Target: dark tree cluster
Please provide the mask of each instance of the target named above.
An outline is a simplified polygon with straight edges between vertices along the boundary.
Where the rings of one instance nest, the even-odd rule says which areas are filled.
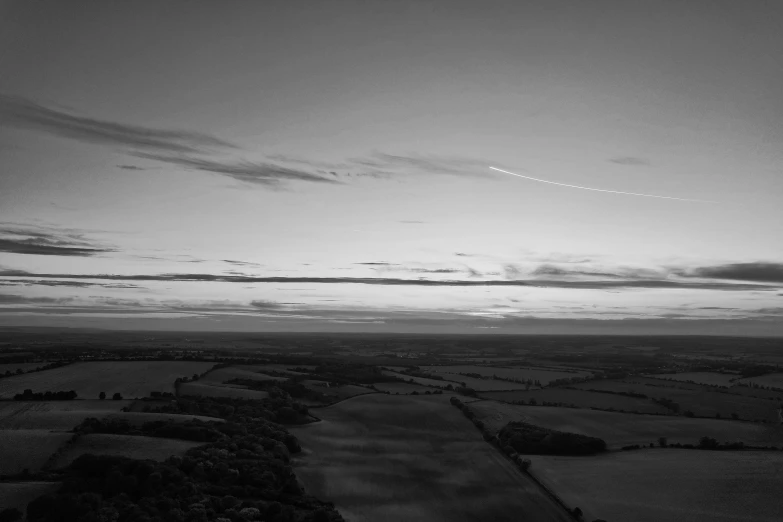
[[[145,408],[145,411],[161,413],[169,413],[206,416],[222,418],[233,422],[244,423],[251,419],[256,418],[282,424],[302,424],[312,422],[312,418],[308,416],[308,410],[306,406],[293,401],[288,397],[274,397],[270,397],[258,400],[222,397],[181,397],[169,404],[153,408]]]
[[[73,400],[77,398],[77,392],[72,390],[68,391],[48,391],[35,393],[30,389],[25,389],[23,393],[14,395],[14,401],[46,401],[69,400]]]
[[[602,452],[606,450],[606,442],[599,438],[578,434],[558,431],[545,428],[519,421],[509,423],[499,431],[498,436],[501,447],[508,445],[516,452],[522,454],[580,455],[588,455]]]

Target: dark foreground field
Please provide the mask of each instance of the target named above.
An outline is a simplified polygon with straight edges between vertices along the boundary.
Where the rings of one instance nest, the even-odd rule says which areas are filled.
[[[290,430],[300,439],[305,450],[295,469],[310,494],[333,501],[346,520],[388,522],[406,520],[435,521],[507,521],[552,522],[573,520],[544,494],[535,483],[516,469],[494,448],[483,440],[474,426],[449,404],[447,396],[391,396],[374,394],[350,399],[333,406],[312,411],[323,421]]]

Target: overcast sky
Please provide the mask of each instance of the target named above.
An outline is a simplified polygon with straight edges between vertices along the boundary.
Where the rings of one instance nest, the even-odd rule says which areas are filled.
[[[703,333],[783,336],[783,3],[720,1],[321,1],[188,2],[0,1],[0,325],[85,326],[109,328],[510,333]],[[490,170],[490,165],[528,178]]]

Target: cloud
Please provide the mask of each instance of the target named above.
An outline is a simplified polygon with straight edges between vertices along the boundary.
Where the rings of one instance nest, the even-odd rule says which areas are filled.
[[[29,129],[79,141],[139,150],[155,151],[169,153],[201,153],[206,148],[236,148],[232,144],[209,135],[197,132],[178,130],[164,130],[75,115],[69,112],[53,109],[20,96],[0,95],[0,120],[4,125]]]
[[[522,275],[521,269],[517,266],[513,264],[507,264],[503,266],[504,273],[506,278],[513,280],[519,279]]]
[[[148,170],[148,169],[140,167],[133,165],[117,165],[118,168],[125,170],[140,171],[144,171]]]
[[[114,252],[112,249],[98,247],[92,242],[84,238],[84,234],[70,229],[62,229],[55,227],[46,227],[29,225],[25,226],[12,224],[0,224],[0,252],[35,255],[76,256],[86,257],[101,253]]]
[[[61,304],[73,301],[75,299],[68,297],[57,298],[45,297],[27,297],[19,295],[7,294],[0,294],[0,304]]]
[[[37,286],[60,287],[71,287],[80,288],[95,287],[121,289],[133,288],[136,289],[143,288],[137,285],[122,283],[93,283],[77,281],[43,280],[5,279],[0,279],[0,286]]]
[[[188,274],[176,273],[152,275],[76,274],[47,274],[31,273],[20,270],[0,270],[0,277],[20,277],[35,278],[103,280],[120,281],[162,281],[246,283],[305,284],[351,284],[395,286],[496,287],[529,287],[552,288],[593,289],[660,288],[671,288],[736,291],[759,290],[777,290],[778,285],[725,283],[717,282],[686,282],[667,280],[622,280],[600,281],[528,280],[449,280],[385,278],[325,277],[266,277],[235,275],[201,274]]]
[[[568,268],[564,268],[551,264],[542,264],[532,271],[530,275],[537,276],[562,276],[566,277],[573,276],[582,276],[612,278],[639,279],[654,279],[663,278],[665,274],[654,270],[642,268],[628,267],[614,267],[610,270],[576,270]]]
[[[397,266],[397,265],[393,263],[381,262],[359,262],[353,264],[360,265],[381,266]]]
[[[608,160],[613,163],[624,165],[635,166],[649,166],[650,162],[643,158],[631,156],[623,156],[619,157],[611,158]]]
[[[754,262],[750,263],[739,263],[689,268],[677,268],[671,270],[682,277],[689,277],[723,279],[743,281],[778,283],[783,283],[783,263],[763,262]]]
[[[136,152],[135,156],[174,165],[185,168],[223,175],[244,182],[275,187],[282,181],[301,181],[331,184],[341,184],[337,179],[323,177],[304,170],[286,167],[267,162],[257,162],[245,160],[220,160],[190,157],[181,155],[177,156],[143,152]]]

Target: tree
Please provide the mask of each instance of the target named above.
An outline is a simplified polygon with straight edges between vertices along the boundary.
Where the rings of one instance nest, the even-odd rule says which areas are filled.
[[[667,438],[665,437],[659,437],[658,442],[659,446],[662,448],[666,448],[668,444],[667,442]]]
[[[106,397],[106,393],[103,391],[101,391],[99,395],[99,399],[102,400],[104,400]]]
[[[733,420],[738,420],[739,418],[738,414],[736,413],[732,413],[731,416]]]
[[[122,395],[118,392],[115,392],[112,397],[112,400],[121,400],[123,399]]]

